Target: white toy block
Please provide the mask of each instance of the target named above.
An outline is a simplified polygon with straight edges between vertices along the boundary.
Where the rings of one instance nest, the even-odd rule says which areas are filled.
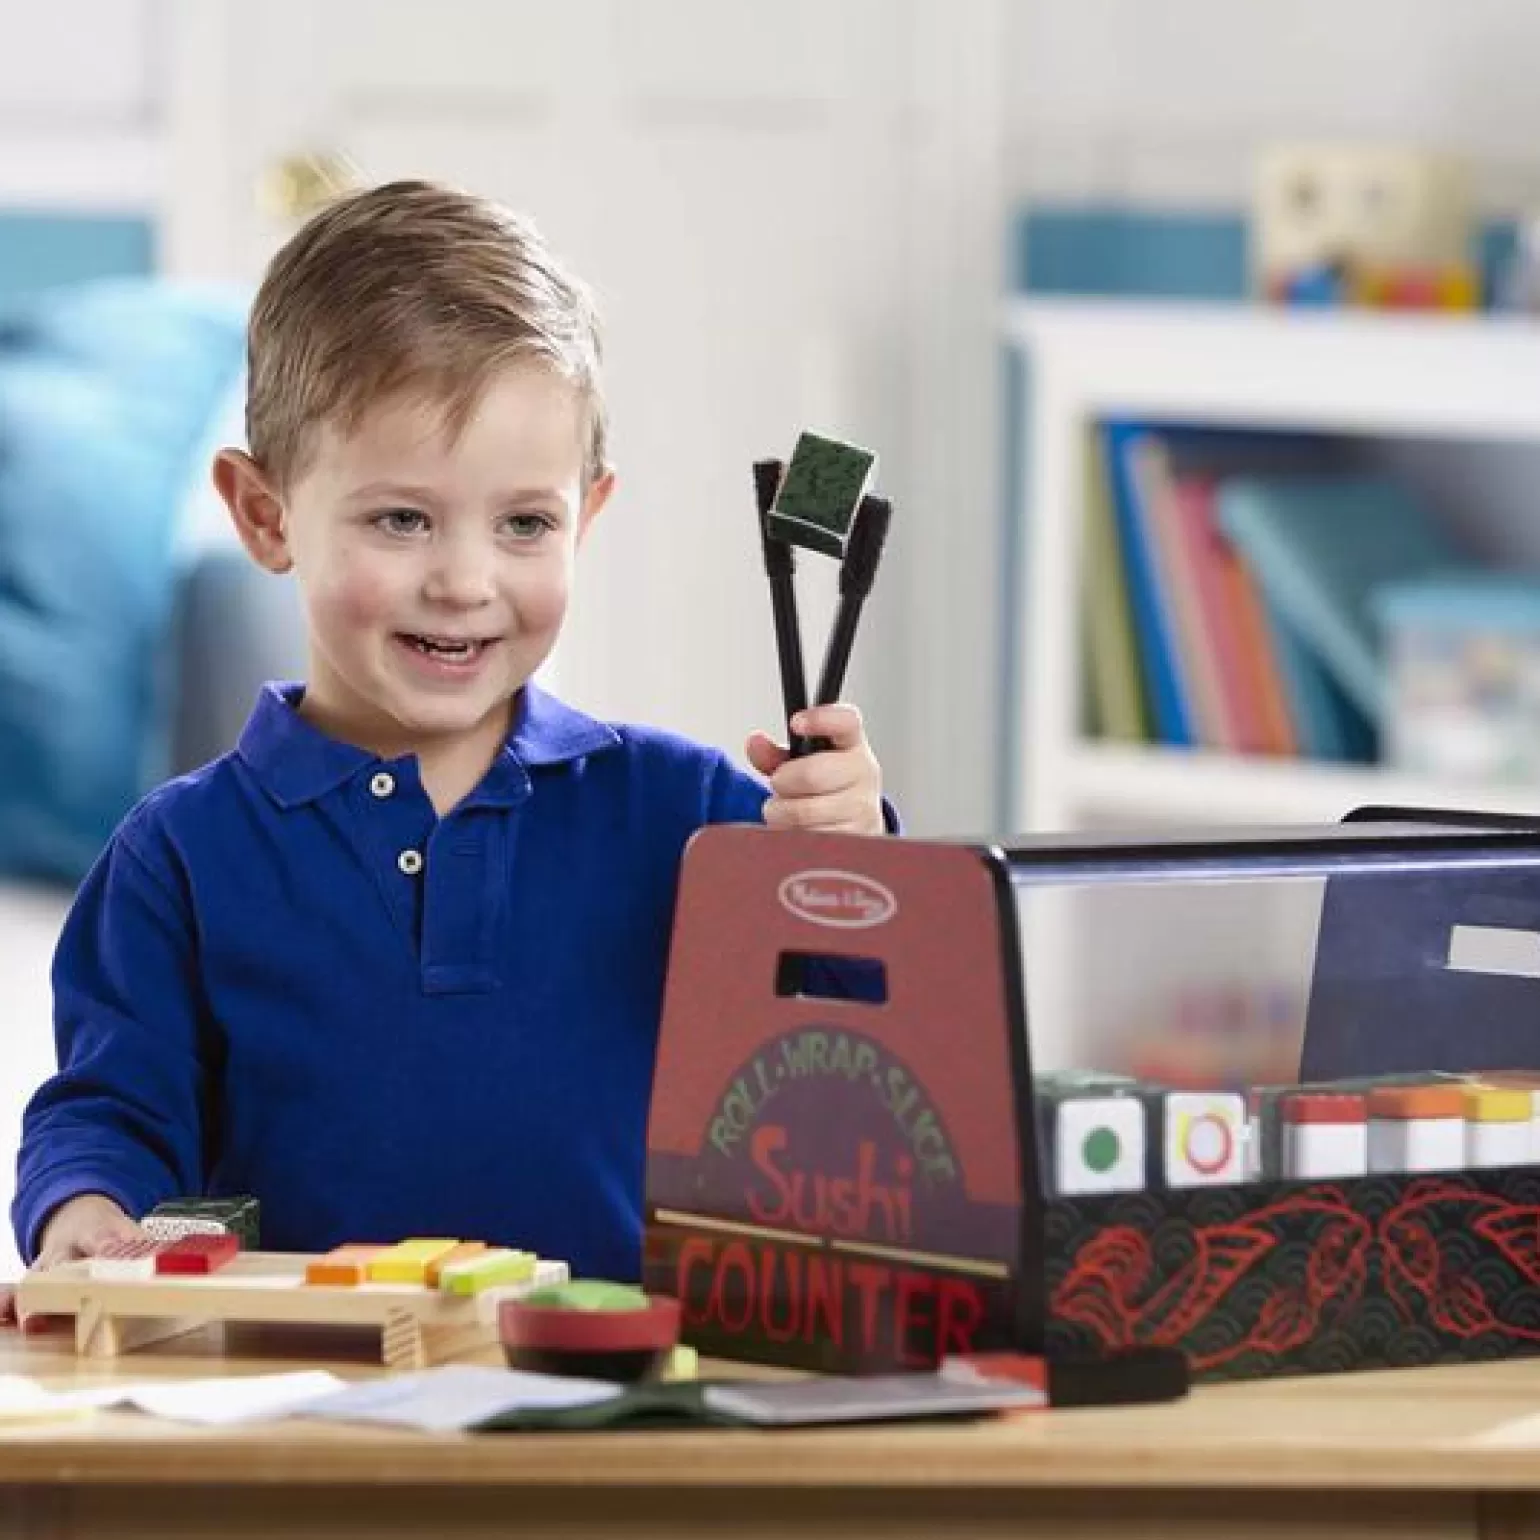
[[[1143,1101],[1132,1095],[1067,1096],[1056,1101],[1053,1108],[1053,1168],[1056,1193],[1061,1196],[1142,1190],[1145,1185],[1146,1159],[1146,1111]]]
[[[1163,1098],[1162,1137],[1165,1185],[1174,1188],[1242,1182],[1245,1178],[1247,1108],[1241,1094],[1223,1092],[1169,1092]]]

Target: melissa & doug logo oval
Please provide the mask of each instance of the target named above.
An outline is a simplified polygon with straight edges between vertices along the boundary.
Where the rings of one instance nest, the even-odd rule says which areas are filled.
[[[898,908],[896,897],[887,887],[867,876],[835,869],[813,869],[791,874],[782,881],[778,890],[779,901],[787,910],[798,917],[816,924],[843,929],[863,929],[878,926],[893,918]]]

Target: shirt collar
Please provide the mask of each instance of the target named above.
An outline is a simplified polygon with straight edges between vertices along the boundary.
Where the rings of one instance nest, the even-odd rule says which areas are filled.
[[[235,750],[264,788],[285,808],[317,800],[365,770],[377,767],[382,761],[369,751],[330,737],[298,713],[305,686],[296,682],[275,682],[264,685]],[[568,706],[530,683],[521,690],[510,734],[473,798],[481,803],[518,801],[528,788],[527,768],[567,763],[595,751],[620,745],[615,729]]]

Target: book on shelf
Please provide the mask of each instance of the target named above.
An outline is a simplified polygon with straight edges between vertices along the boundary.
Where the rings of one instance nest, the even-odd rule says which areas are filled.
[[[1148,434],[1139,424],[1112,422],[1105,425],[1106,454],[1117,548],[1121,559],[1121,580],[1125,587],[1146,711],[1157,741],[1181,747],[1195,743],[1190,685],[1179,669],[1173,594],[1163,577],[1156,536],[1159,525],[1146,493],[1147,473],[1141,476],[1137,455]],[[1107,574],[1104,580],[1113,582],[1119,575]]]
[[[1124,568],[1123,544],[1117,524],[1108,458],[1095,435],[1086,436],[1086,521],[1082,608],[1087,665],[1088,704],[1102,737],[1133,743],[1148,741],[1151,731],[1145,691],[1140,676],[1140,658]]]
[[[1385,476],[1341,473],[1280,478],[1237,476],[1220,491],[1219,506],[1222,531],[1256,573],[1273,606],[1301,638],[1361,714],[1378,728],[1384,716],[1385,672],[1370,600],[1377,587],[1456,568],[1462,555],[1421,500],[1405,486]]]
[[[1461,556],[1413,493],[1393,479],[1363,471],[1346,441],[1322,434],[1203,428],[1111,419],[1091,434],[1084,581],[1087,702],[1095,736],[1232,753],[1364,762],[1375,758],[1384,689],[1384,665],[1373,624],[1371,596],[1387,583],[1460,564]]]

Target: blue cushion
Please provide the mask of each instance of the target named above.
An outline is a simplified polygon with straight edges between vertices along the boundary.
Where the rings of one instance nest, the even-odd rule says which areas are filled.
[[[133,279],[62,288],[0,308],[0,873],[78,880],[123,814],[152,782],[164,761],[167,722],[164,645],[170,611],[174,530],[192,456],[226,383],[243,364],[245,294]]]

